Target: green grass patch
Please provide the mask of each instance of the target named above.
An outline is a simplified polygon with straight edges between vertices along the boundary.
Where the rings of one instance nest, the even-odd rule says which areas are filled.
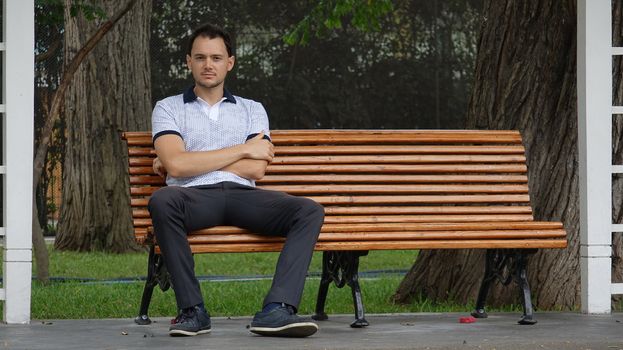
[[[87,279],[96,281],[146,277],[147,253],[114,254],[99,252],[82,253],[57,251],[50,246],[50,276],[53,280],[47,286],[33,281],[32,292],[32,319],[124,318],[136,316],[144,285],[141,281],[126,283],[79,283],[73,279]],[[252,315],[259,307],[270,286],[271,280],[216,282],[210,281],[201,283],[205,301],[214,316]],[[242,276],[273,275],[278,253],[227,254],[200,254],[195,256],[197,276]],[[379,278],[362,280],[366,305],[370,312],[397,312],[405,307],[390,306],[389,298],[403,277],[392,275]],[[417,255],[417,251],[374,251],[361,259],[360,271],[381,270],[405,270],[411,267]],[[173,291],[162,292],[156,287],[150,308],[150,316],[171,316],[176,314]],[[330,313],[353,313],[350,289],[337,289],[332,285],[326,309]],[[311,313],[314,307],[319,280],[311,277],[307,282],[301,309],[301,313]],[[320,273],[322,268],[322,252],[315,253],[309,270],[313,273]],[[33,275],[37,272],[33,263]],[[0,311],[4,307],[0,302]]]
[[[142,283],[114,284],[54,283],[47,286],[42,286],[35,283],[33,287],[32,302],[32,319],[131,318],[136,316],[143,288]],[[263,298],[270,286],[270,280],[243,282],[202,282],[201,286],[205,301],[211,314],[215,316],[232,316],[251,315],[257,311],[261,304]],[[363,298],[367,313],[431,312],[470,311],[473,305],[450,303],[435,304],[425,300],[418,300],[408,305],[396,305],[389,300],[402,278],[398,276],[385,276],[373,279],[366,279],[361,281]],[[331,285],[326,307],[327,314],[353,314],[351,294],[348,288],[339,289]],[[164,293],[157,289],[154,293],[150,309],[150,316],[155,317],[162,316],[173,317],[176,313],[174,295],[170,290]],[[300,307],[300,314],[312,314],[314,310],[319,279],[308,279]]]
[[[51,277],[82,278],[90,278],[100,280],[146,276],[148,253],[139,253],[115,254],[99,252],[80,253],[76,252],[62,252],[49,247],[50,257],[49,273]],[[274,274],[278,253],[211,253],[195,255],[195,268],[197,275],[210,275],[239,276]],[[417,256],[417,251],[371,251],[368,256],[360,258],[360,271],[392,269],[409,269]],[[322,269],[322,252],[316,252],[313,257],[309,271],[319,273]],[[33,264],[33,275],[37,274],[35,264]],[[2,250],[0,250],[0,260],[2,256]],[[0,263],[0,273],[3,268]]]
[[[33,281],[32,292],[32,319],[126,318],[134,318],[137,314],[144,284],[140,281],[120,283],[97,282],[119,279],[137,278],[146,276],[147,253],[114,254],[98,252],[85,253],[59,252],[50,247],[50,276],[55,279],[46,286]],[[234,281],[229,282],[213,281],[201,282],[204,298],[210,312],[215,316],[231,316],[252,315],[257,311],[271,284],[270,280]],[[399,305],[392,303],[390,298],[404,276],[394,274],[381,274],[375,278],[364,278],[360,280],[366,313],[433,312],[470,311],[473,305],[458,304],[452,302],[437,304],[421,298],[408,305]],[[240,276],[273,275],[278,253],[227,254],[200,254],[195,257],[197,276]],[[360,259],[360,271],[385,270],[409,270],[417,256],[417,251],[373,251]],[[327,314],[353,314],[351,291],[348,287],[339,289],[331,285],[326,307]],[[173,317],[176,313],[174,294],[171,290],[163,293],[157,287],[153,295],[149,314],[153,317]],[[310,314],[314,311],[319,278],[308,278],[300,308],[301,314]],[[321,273],[322,253],[315,253],[310,268],[311,273]],[[79,283],[72,279],[92,279],[97,283]],[[510,306],[506,311],[518,309]],[[5,304],[0,303],[0,312]]]

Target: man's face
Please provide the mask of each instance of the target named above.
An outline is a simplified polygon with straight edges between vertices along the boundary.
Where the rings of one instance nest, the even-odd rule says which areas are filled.
[[[187,65],[190,69],[196,84],[204,88],[213,88],[222,85],[228,72],[234,67],[234,56],[229,57],[227,51],[225,44],[222,38],[218,37],[212,39],[208,37],[200,36],[194,40],[190,56],[186,55]]]

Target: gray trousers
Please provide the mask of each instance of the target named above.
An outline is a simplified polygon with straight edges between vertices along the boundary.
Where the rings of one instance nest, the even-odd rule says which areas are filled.
[[[194,260],[187,239],[187,233],[195,230],[222,225],[238,226],[259,234],[287,237],[279,258],[271,288],[264,300],[263,305],[273,302],[283,302],[298,308],[303,290],[307,272],[324,218],[324,210],[322,206],[311,200],[276,191],[263,190],[231,182],[223,182],[216,184],[188,188],[172,186],[159,189],[151,196],[148,206],[152,219],[154,231],[163,256],[166,267],[170,274],[178,308],[183,309],[203,302],[199,284],[194,272]]]

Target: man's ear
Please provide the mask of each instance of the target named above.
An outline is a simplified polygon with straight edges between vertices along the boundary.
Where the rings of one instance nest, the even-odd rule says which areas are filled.
[[[228,59],[228,65],[227,70],[228,72],[232,70],[234,66],[235,62],[235,56],[229,56]]]
[[[190,71],[191,67],[191,57],[190,55],[186,55],[186,61],[187,67]]]

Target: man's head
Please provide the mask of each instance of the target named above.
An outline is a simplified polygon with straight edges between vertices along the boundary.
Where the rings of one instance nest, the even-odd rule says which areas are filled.
[[[191,55],[192,48],[195,41],[199,37],[207,37],[211,39],[217,38],[221,38],[223,41],[227,50],[228,56],[234,56],[230,35],[225,31],[221,28],[215,25],[209,24],[204,24],[194,30],[189,39],[187,50],[187,55]]]
[[[230,36],[224,31],[218,27],[207,24],[200,27],[194,31],[190,38],[186,58],[188,68],[190,69],[197,87],[208,89],[217,88],[222,88],[227,73],[233,69],[235,58],[232,50]]]

